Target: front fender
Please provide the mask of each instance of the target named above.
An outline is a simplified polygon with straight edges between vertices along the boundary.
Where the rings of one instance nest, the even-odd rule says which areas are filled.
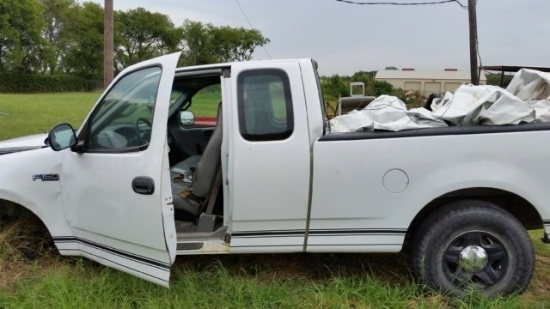
[[[49,148],[42,148],[28,151],[7,154],[0,156],[0,200],[6,200],[20,205],[26,208],[35,214],[46,226],[52,235],[72,235],[68,227],[61,201],[61,188],[59,178],[61,171],[61,167],[66,151],[55,152]]]

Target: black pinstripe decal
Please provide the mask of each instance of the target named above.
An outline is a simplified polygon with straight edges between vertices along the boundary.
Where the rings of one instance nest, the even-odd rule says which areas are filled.
[[[100,250],[106,252],[130,259],[136,262],[163,270],[170,270],[170,264],[159,261],[145,257],[104,245],[88,240],[76,237],[53,237],[54,243],[80,243]]]
[[[406,229],[321,229],[317,230],[313,229],[309,231],[309,236],[347,236],[370,235],[387,235],[404,236],[406,233]],[[280,237],[297,237],[305,235],[305,230],[267,230],[263,231],[235,232],[231,234],[232,238],[257,238]]]
[[[164,282],[169,283],[169,281],[143,272],[143,271],[138,270],[116,262],[112,260],[92,253],[85,250],[67,249],[60,249],[60,251],[76,251],[81,252],[79,251],[85,252],[85,253],[96,257],[101,259],[106,260],[112,263],[133,271],[138,272],[142,274],[156,279]]]

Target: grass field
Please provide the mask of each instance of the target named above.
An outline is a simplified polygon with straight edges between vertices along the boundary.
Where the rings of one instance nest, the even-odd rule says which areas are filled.
[[[65,93],[57,94],[0,94],[0,140],[21,136],[46,132],[54,126],[64,122],[70,123],[73,127],[78,128],[99,97],[101,93]]]
[[[505,299],[488,299],[476,294],[460,299],[450,299],[425,291],[413,280],[409,254],[310,254],[201,256],[179,257],[172,269],[171,289],[166,289],[86,260],[61,257],[47,243],[40,251],[40,257],[25,257],[20,249],[25,247],[25,239],[32,236],[18,234],[28,222],[17,222],[0,225],[0,308],[7,308],[198,308],[442,308],[550,308],[550,246],[541,243],[542,231],[532,231],[531,235],[537,251],[537,258],[535,275],[527,291],[522,295]],[[44,132],[59,122],[68,122],[78,127],[98,97],[99,93],[71,93],[69,94],[11,95],[0,94],[0,113],[0,128],[0,140],[23,135]]]

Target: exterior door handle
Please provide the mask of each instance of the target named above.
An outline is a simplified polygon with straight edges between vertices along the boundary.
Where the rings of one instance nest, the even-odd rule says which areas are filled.
[[[154,193],[155,187],[154,181],[151,177],[143,176],[139,176],[135,178],[134,178],[132,182],[132,187],[135,193],[146,195],[151,195]]]

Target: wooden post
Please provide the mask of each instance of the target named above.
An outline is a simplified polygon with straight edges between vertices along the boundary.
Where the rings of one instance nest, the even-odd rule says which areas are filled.
[[[104,3],[104,88],[107,88],[113,79],[113,42],[114,38],[113,31],[113,0],[105,0]]]
[[[469,22],[469,30],[470,52],[470,60],[471,82],[474,86],[479,84],[478,71],[478,63],[477,58],[478,54],[477,49],[477,28],[476,5],[476,0],[468,0]]]

